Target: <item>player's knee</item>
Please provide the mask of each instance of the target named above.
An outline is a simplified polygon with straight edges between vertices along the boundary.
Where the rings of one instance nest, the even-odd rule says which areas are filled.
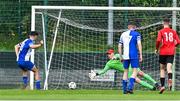
[[[167,71],[172,71],[172,64],[168,63],[167,66]]]
[[[132,78],[136,78],[138,76],[136,74],[132,74],[131,76]]]
[[[124,73],[128,73],[128,69],[124,69]]]
[[[140,83],[141,80],[137,77],[136,76],[135,81],[138,83]]]
[[[137,70],[135,69],[133,69],[133,74],[136,75],[137,75]]]
[[[139,72],[138,73],[139,76],[143,76],[144,74],[145,73],[141,71]]]
[[[160,64],[160,69],[165,69],[166,65],[162,64]]]
[[[161,65],[160,70],[165,70],[165,68],[166,67],[162,66]]]
[[[128,76],[128,72],[124,72],[123,74],[124,76]]]
[[[32,69],[33,72],[38,72],[40,70],[38,68],[34,66]]]
[[[169,73],[172,73],[172,69],[167,69],[168,74]]]

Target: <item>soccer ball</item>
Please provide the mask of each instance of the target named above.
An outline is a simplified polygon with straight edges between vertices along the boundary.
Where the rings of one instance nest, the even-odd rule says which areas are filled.
[[[68,84],[69,88],[72,89],[76,89],[76,83],[75,82],[71,82],[69,83]]]

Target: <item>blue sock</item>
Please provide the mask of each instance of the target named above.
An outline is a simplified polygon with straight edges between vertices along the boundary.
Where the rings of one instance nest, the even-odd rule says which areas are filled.
[[[135,80],[136,79],[131,77],[129,80],[128,90],[131,91],[133,90],[135,81]]]
[[[39,91],[40,87],[40,80],[37,80],[36,83],[36,89],[38,89]]]
[[[127,91],[127,80],[122,80],[123,90],[124,95]]]
[[[23,82],[26,87],[28,84],[28,77],[27,76],[23,76]]]

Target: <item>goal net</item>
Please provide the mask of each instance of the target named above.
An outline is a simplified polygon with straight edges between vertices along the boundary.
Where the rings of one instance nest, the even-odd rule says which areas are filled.
[[[174,16],[170,9],[164,8],[164,10],[160,8],[150,8],[132,9],[117,7],[112,8],[104,7],[78,7],[48,6],[33,6],[32,9],[32,30],[38,31],[42,33],[39,39],[44,39],[44,47],[38,50],[35,50],[34,63],[40,68],[42,81],[44,84],[45,89],[68,89],[68,82],[75,82],[77,85],[77,89],[121,89],[122,74],[114,70],[110,70],[105,74],[94,79],[89,79],[88,73],[92,70],[97,71],[103,69],[108,59],[106,55],[106,52],[109,47],[115,48],[117,54],[117,49],[119,38],[122,33],[127,30],[127,23],[130,21],[136,22],[137,30],[141,33],[142,37],[143,51],[143,56],[144,60],[140,67],[144,72],[150,75],[159,83],[159,71],[158,56],[154,54],[156,37],[157,37],[157,33],[162,27],[162,22],[161,22],[164,17],[169,17],[173,21],[171,25],[179,31],[179,13],[177,10]],[[179,68],[180,64],[179,59],[180,56],[178,47],[174,65],[176,78],[175,77],[176,85],[177,90],[180,85],[178,85],[179,81]],[[137,84],[136,85],[135,89],[145,89]]]

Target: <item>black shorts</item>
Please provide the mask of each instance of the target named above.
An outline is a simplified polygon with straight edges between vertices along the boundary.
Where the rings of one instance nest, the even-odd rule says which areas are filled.
[[[170,63],[173,64],[174,59],[174,55],[159,55],[159,63],[164,64]]]

